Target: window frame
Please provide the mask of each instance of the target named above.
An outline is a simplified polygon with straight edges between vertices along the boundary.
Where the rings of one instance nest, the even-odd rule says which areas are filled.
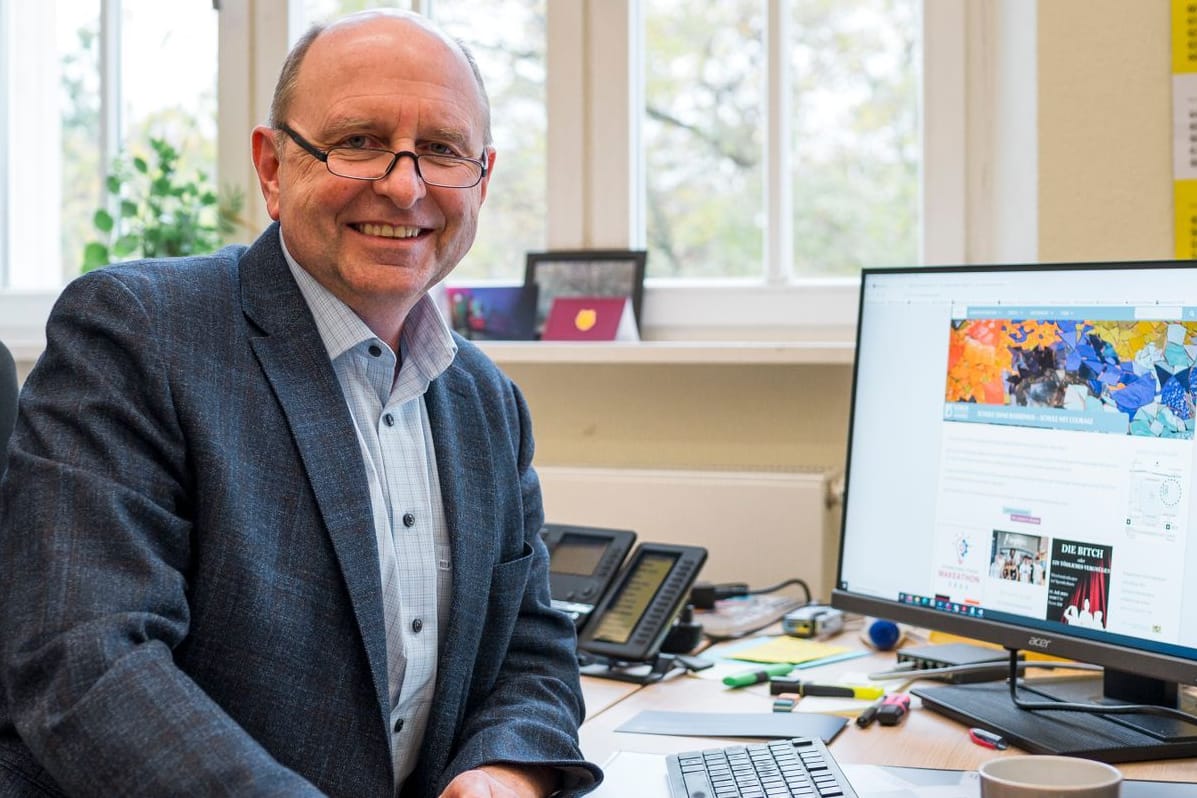
[[[636,144],[642,98],[639,87],[640,0],[591,0],[551,5],[548,77],[550,183],[548,189],[550,248],[644,247],[640,200],[643,195],[643,162]],[[646,282],[642,328],[648,337],[670,340],[852,340],[856,322],[859,280],[854,278],[806,278],[792,274],[792,227],[785,213],[789,180],[772,181],[767,194],[767,260],[761,281],[686,281],[649,278]],[[927,263],[965,262],[965,87],[967,5],[956,0],[923,0],[923,147],[920,261]],[[765,0],[769,32],[767,98],[770,108],[786,107],[789,83],[781,54],[786,25],[785,0]],[[771,114],[766,139],[767,171],[786,175],[788,126],[782,114]],[[610,170],[618,162],[636,165],[632,171]],[[994,26],[976,26],[980,36],[996,32]]]
[[[9,183],[9,135],[10,105],[13,92],[10,89],[11,76],[8,58],[0,57],[0,85],[3,89],[0,93],[0,242],[10,242],[9,227],[9,203],[7,187]],[[0,1],[0,43],[8,43],[11,25],[11,4]],[[0,289],[8,285],[8,277],[10,270],[8,252],[0,252]]]
[[[548,119],[547,248],[637,248],[644,234],[636,229],[643,189],[636,133],[641,104],[638,0],[582,0],[549,3],[547,85]],[[1001,139],[978,142],[966,138],[966,115],[985,117],[996,93],[965,91],[973,85],[995,86],[1009,65],[1002,59],[969,55],[995,51],[1014,26],[988,23],[994,14],[954,0],[924,0],[922,261],[926,263],[964,263],[972,238],[986,239],[983,220],[968,217],[969,200],[984,195],[967,176],[993,162]],[[646,338],[669,340],[851,340],[855,326],[859,281],[853,278],[791,279],[786,270],[788,225],[770,226],[767,275],[760,281],[693,281],[648,279],[645,286],[643,330]],[[221,0],[219,28],[219,171],[221,183],[240,187],[246,198],[245,217],[267,221],[248,147],[249,129],[266,118],[274,80],[298,23],[298,0],[270,3],[247,0]],[[44,344],[44,323],[57,292],[24,292],[0,291],[0,337],[24,355],[36,354]],[[1034,29],[1034,2],[1027,0],[1019,22]],[[770,15],[777,19],[785,0],[765,0]],[[781,200],[777,189],[766,197],[772,219]],[[769,97],[779,96],[786,83],[775,78],[769,82]],[[770,128],[770,141],[783,139],[784,124]],[[767,156],[777,161],[785,156],[772,144]],[[780,59],[770,54],[770,71],[778,71]],[[634,166],[624,172],[609,167],[620,162]],[[427,0],[412,0],[415,10],[425,10]],[[1033,95],[1034,68],[1028,77]]]

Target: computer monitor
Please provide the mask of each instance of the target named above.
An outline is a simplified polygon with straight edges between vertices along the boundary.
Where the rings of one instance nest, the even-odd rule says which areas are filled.
[[[832,604],[843,609],[989,642],[1013,651],[1039,652],[1104,666],[1104,680],[1061,679],[1050,674],[1016,682],[1019,700],[1061,700],[1175,704],[1179,685],[1197,685],[1197,538],[1197,504],[1191,500],[1197,456],[1194,438],[1197,365],[1197,263],[1140,262],[864,270],[862,276],[839,568]],[[1169,717],[1024,710],[1014,706],[1008,681],[916,689],[924,706],[1000,733],[1028,750],[1089,756],[1111,762],[1197,756],[1197,726]]]

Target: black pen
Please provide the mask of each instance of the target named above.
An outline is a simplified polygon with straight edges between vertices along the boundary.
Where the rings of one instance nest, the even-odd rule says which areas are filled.
[[[855,720],[856,725],[862,728],[867,728],[875,721],[877,713],[884,700],[884,698],[867,707],[862,712]]]

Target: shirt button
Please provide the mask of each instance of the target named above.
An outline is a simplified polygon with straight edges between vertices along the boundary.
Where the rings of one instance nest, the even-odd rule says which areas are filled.
[[[414,525],[416,520],[414,514],[408,512],[403,515],[402,521],[405,527],[411,528]]]
[[[423,627],[422,619],[417,618],[412,621],[411,627],[413,632],[419,634]]]
[[[390,413],[386,413],[383,417],[384,423],[389,427],[393,427],[395,423],[394,415]]]
[[[382,350],[379,346],[375,344],[371,344],[368,348],[368,353],[373,357],[378,357],[382,354]]]
[[[400,718],[395,721],[393,729],[395,734],[397,734],[401,732],[404,726],[404,719]]]

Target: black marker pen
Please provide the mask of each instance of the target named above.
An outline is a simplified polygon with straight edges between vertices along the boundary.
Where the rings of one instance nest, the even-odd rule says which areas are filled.
[[[884,700],[882,699],[864,709],[862,712],[855,720],[856,725],[862,728],[867,728],[875,721],[877,713]]]

